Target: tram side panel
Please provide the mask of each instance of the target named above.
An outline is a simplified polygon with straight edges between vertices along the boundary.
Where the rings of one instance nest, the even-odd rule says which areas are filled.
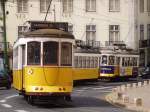
[[[93,80],[91,79],[95,80],[93,79],[98,79],[98,68],[89,69],[83,68],[84,69],[80,68],[74,68],[73,71],[73,80]]]
[[[22,90],[23,83],[22,82],[22,70],[13,70],[13,87],[20,91]]]
[[[98,63],[99,59],[97,55],[95,54],[91,54],[81,53],[77,54],[79,53],[75,54],[74,61],[74,65],[75,63],[73,70],[73,79],[74,81],[85,80],[93,80],[98,79],[98,71],[99,73]]]

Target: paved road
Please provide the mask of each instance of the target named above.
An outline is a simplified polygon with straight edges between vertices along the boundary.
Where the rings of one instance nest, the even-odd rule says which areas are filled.
[[[6,90],[2,88],[0,90],[0,112],[130,112],[132,111],[125,110],[122,108],[116,107],[112,105],[105,101],[105,96],[115,87],[122,84],[127,83],[135,82],[135,80],[131,80],[133,81],[125,82],[104,82],[100,81],[92,83],[87,83],[83,85],[79,85],[75,87],[72,96],[73,102],[70,104],[65,105],[62,103],[50,105],[51,104],[40,105],[32,106],[27,103],[22,96],[18,96],[17,91],[13,90],[15,89],[7,90]]]

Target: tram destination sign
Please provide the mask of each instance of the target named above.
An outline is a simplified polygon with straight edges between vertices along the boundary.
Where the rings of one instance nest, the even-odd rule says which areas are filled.
[[[41,21],[28,21],[30,25],[30,30],[32,31],[40,29],[59,29],[65,31],[69,32],[68,31],[68,23],[66,22],[55,22]]]

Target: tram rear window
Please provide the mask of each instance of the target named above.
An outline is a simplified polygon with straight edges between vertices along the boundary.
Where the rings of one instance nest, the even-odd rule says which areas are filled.
[[[58,43],[56,42],[44,42],[43,45],[43,64],[46,65],[58,65]]]
[[[40,58],[41,44],[40,42],[28,42],[27,47],[27,64],[30,65],[40,65]]]
[[[72,64],[72,44],[71,43],[67,43],[65,42],[61,44],[61,65],[64,66],[71,66]]]

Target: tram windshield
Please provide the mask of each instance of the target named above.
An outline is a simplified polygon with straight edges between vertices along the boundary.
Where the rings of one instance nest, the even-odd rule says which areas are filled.
[[[46,65],[58,65],[58,43],[56,42],[44,42],[43,45],[43,64]]]
[[[40,57],[41,52],[40,54],[41,48],[41,43],[39,42],[34,42],[36,41],[32,42],[28,42],[27,45],[27,64],[30,65],[40,65],[40,64],[41,55]]]
[[[72,66],[72,44],[71,43],[63,42],[61,45],[61,65],[64,66]]]
[[[107,65],[107,57],[108,56],[104,55],[102,57],[102,65]]]

